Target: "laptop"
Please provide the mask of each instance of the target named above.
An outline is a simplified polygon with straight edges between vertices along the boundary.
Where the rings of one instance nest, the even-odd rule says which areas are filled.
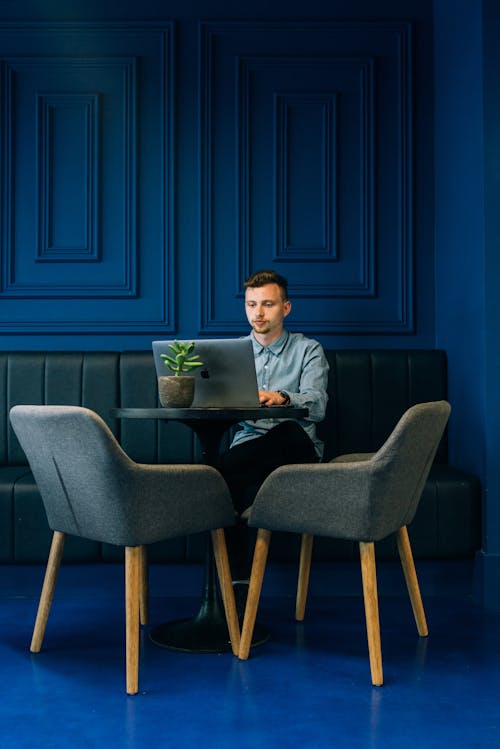
[[[259,407],[258,388],[252,342],[248,339],[238,339],[202,339],[194,341],[195,345],[192,354],[198,354],[203,366],[195,369],[190,373],[195,377],[195,394],[192,407],[240,407],[244,406]],[[157,377],[171,374],[160,354],[173,355],[169,346],[174,340],[152,341]]]

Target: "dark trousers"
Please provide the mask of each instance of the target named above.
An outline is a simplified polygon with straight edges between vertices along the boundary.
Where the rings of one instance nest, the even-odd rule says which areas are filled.
[[[318,458],[312,442],[301,426],[296,421],[283,421],[263,436],[243,442],[222,454],[219,469],[229,487],[236,512],[240,514],[251,505],[260,486],[268,475],[280,465],[318,462]],[[245,523],[241,522],[232,528],[228,528],[226,533],[233,579],[245,579],[249,576],[251,565],[250,533]]]

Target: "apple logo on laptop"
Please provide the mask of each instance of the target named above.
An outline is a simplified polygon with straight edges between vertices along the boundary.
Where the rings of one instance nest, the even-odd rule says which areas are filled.
[[[210,375],[208,369],[205,368],[200,371],[200,377],[204,379],[209,379],[210,377]]]

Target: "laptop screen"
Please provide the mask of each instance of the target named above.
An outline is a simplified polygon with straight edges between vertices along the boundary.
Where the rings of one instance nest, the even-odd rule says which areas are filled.
[[[212,407],[259,406],[257,382],[252,342],[248,339],[239,338],[237,339],[200,339],[194,341],[195,345],[192,354],[197,354],[204,366],[194,369],[191,374],[195,377],[195,393],[192,407]],[[165,366],[161,354],[173,355],[169,346],[174,340],[164,340],[162,341],[153,341],[152,345],[157,376],[167,376],[173,373]]]

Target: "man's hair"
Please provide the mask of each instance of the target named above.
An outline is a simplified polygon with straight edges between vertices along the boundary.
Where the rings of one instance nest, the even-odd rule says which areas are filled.
[[[288,300],[288,283],[285,277],[271,270],[261,270],[254,273],[245,281],[244,285],[245,289],[250,288],[257,288],[269,284],[277,284],[280,288],[283,302],[284,301]]]

